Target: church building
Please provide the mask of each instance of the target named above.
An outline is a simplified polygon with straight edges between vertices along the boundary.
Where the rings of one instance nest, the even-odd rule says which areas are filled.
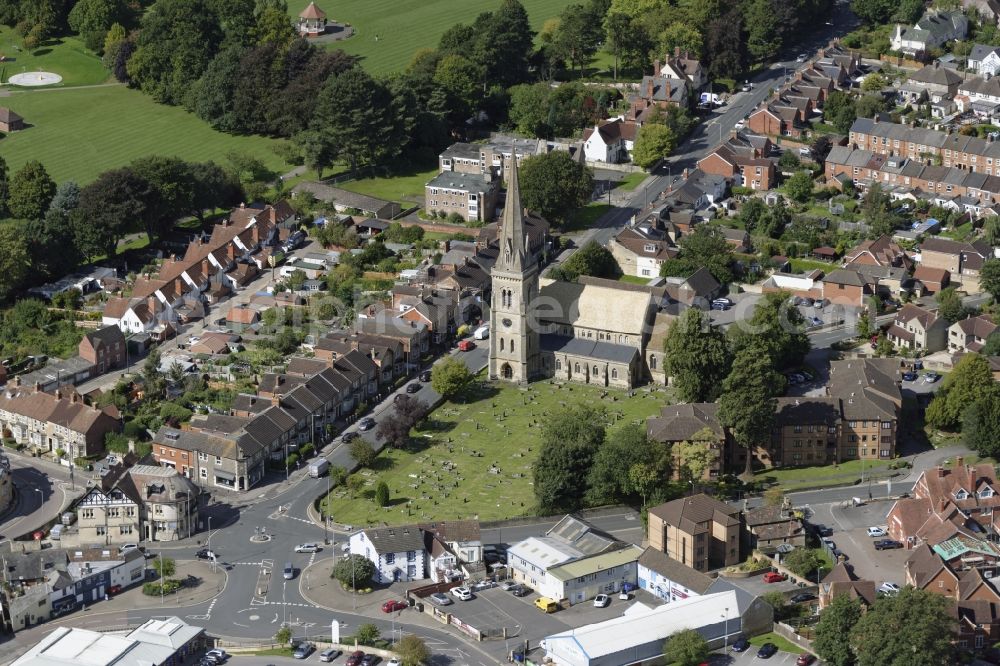
[[[645,350],[659,312],[666,298],[665,289],[582,276],[575,283],[541,278],[538,262],[528,248],[528,235],[525,228],[525,212],[521,205],[516,164],[511,163],[505,206],[499,229],[499,255],[491,271],[492,289],[489,373],[491,378],[523,384],[535,379],[550,378],[622,388],[630,388],[649,381],[652,375],[647,364]]]

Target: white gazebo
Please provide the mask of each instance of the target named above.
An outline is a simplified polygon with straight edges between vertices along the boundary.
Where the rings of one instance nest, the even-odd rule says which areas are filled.
[[[298,27],[300,35],[306,37],[313,37],[321,35],[326,32],[327,24],[328,20],[325,12],[316,6],[315,2],[310,2],[308,6],[299,14]]]

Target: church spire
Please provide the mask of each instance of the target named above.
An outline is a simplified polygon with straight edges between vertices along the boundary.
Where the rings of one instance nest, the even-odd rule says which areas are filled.
[[[516,151],[512,149],[508,178],[506,200],[500,227],[500,263],[505,269],[513,271],[522,271],[530,266],[532,262],[523,216],[517,171],[517,160]]]

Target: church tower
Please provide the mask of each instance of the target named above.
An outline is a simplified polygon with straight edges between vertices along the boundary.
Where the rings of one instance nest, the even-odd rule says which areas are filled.
[[[539,268],[530,249],[523,218],[523,210],[520,198],[516,155],[512,154],[509,171],[505,206],[499,229],[499,255],[491,271],[492,297],[490,320],[490,348],[489,373],[491,378],[525,384],[536,374],[539,351],[538,331],[533,328],[530,313],[539,288]]]

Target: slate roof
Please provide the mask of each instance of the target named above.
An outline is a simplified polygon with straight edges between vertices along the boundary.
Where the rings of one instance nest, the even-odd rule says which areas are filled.
[[[706,594],[714,579],[680,562],[669,557],[664,552],[648,546],[638,560],[638,564],[698,594]]]
[[[834,284],[840,284],[857,287],[864,287],[866,282],[860,274],[856,270],[838,269],[824,277],[823,282]]]
[[[703,523],[716,522],[728,527],[740,524],[740,510],[724,503],[703,493],[695,495],[674,500],[649,509],[649,513],[655,515],[669,525],[674,526],[689,534],[696,534],[711,531],[711,526],[706,527]]]
[[[795,425],[811,425],[818,424],[835,425],[840,418],[840,398],[778,397],[777,401],[776,414],[776,426]]]
[[[647,435],[653,440],[659,442],[669,442],[690,441],[696,433],[706,428],[712,431],[720,439],[725,435],[718,417],[718,403],[688,403],[688,404],[670,405],[663,407],[659,416],[647,418]]]
[[[933,63],[925,66],[916,72],[910,75],[909,80],[920,83],[945,86],[950,87],[960,84],[963,80],[962,75],[949,68],[942,67],[937,63]]]
[[[403,526],[369,529],[362,530],[378,553],[395,553],[411,551],[422,551],[425,547],[425,538],[423,530],[415,525],[405,525]]]
[[[590,339],[552,334],[541,334],[540,339],[540,346],[543,351],[570,355],[615,363],[629,364],[640,351],[635,347]]]

